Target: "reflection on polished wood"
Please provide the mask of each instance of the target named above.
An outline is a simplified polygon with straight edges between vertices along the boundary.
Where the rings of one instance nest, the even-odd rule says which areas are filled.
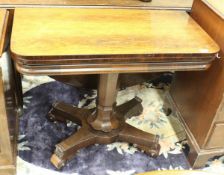
[[[200,70],[207,69],[214,58],[215,53],[220,49],[217,46],[211,39],[193,20],[187,13],[183,12],[165,11],[106,9],[16,9],[11,42],[11,48],[19,71],[26,74],[59,75],[111,73],[116,72],[122,73],[135,72],[147,72],[181,70]],[[46,16],[55,16],[54,19],[46,18]]]
[[[73,61],[77,60],[80,62],[91,63],[91,61],[97,62],[104,61],[104,63],[114,61],[125,60],[124,56],[136,62],[140,62],[150,61],[159,62],[163,57],[175,54],[175,59],[171,56],[170,60],[183,61],[183,57],[188,54],[192,57],[192,61],[196,61],[201,58],[195,57],[203,54],[207,56],[218,52],[219,48],[213,40],[197,24],[187,13],[175,11],[143,10],[107,9],[55,9],[57,8],[45,9],[36,8],[32,9],[15,9],[15,15],[11,43],[11,51],[16,55],[26,57],[26,61],[57,60],[69,59]]]
[[[103,8],[109,6],[116,7],[127,7],[132,8],[130,7],[139,8],[161,8],[186,9],[190,9],[192,5],[193,0],[154,0],[151,2],[143,2],[139,0],[1,0],[1,2],[0,6],[13,8],[14,7],[22,7],[39,6],[43,7],[44,6],[62,6],[66,7],[77,6],[100,6]]]

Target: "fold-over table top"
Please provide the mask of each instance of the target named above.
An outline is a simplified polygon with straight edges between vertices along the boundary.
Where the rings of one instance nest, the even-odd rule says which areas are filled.
[[[25,64],[43,64],[47,63],[55,64],[60,62],[60,64],[103,63],[115,62],[118,63],[155,62],[210,62],[219,50],[219,48],[216,44],[200,26],[186,13],[182,11],[150,10],[104,9],[84,8],[80,9],[60,8],[19,8],[15,10],[13,27],[11,41],[11,50],[16,61]]]

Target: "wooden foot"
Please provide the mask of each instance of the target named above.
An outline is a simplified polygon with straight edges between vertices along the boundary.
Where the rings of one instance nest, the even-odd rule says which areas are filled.
[[[150,147],[141,145],[137,145],[137,149],[138,148],[143,151],[147,154],[151,156],[152,157],[156,158],[159,154],[160,150],[160,145],[158,144],[158,140],[157,143],[155,141],[154,145],[153,145]],[[158,136],[156,139],[159,140]]]
[[[71,159],[79,149],[92,145],[96,143],[96,136],[91,132],[90,132],[88,128],[84,127],[81,127],[77,132],[60,143],[56,145],[56,148],[54,153],[52,156],[51,161],[52,163],[55,167],[60,169],[64,164],[67,160]]]
[[[159,138],[158,137],[158,136],[145,132],[130,125],[126,123],[125,124],[123,128],[119,133],[118,140],[134,144],[136,144],[138,148],[142,149],[144,151],[154,157],[158,155],[159,153],[160,147],[158,143]]]
[[[52,155],[50,160],[53,165],[58,169],[60,169],[64,166],[66,161],[61,159],[55,154]]]

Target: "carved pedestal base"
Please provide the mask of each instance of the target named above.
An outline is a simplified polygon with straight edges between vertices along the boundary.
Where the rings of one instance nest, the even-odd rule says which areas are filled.
[[[141,104],[142,100],[137,97],[121,105],[116,107],[116,100],[119,74],[99,74],[99,80],[97,100],[97,105],[96,109],[91,110],[85,109],[80,109],[64,103],[55,103],[53,107],[49,113],[49,119],[53,121],[57,121],[66,122],[66,120],[72,121],[82,126],[76,133],[71,136],[60,143],[56,145],[56,150],[52,156],[51,161],[57,168],[61,168],[67,160],[74,156],[77,150],[95,144],[107,144],[119,141],[129,142],[130,143],[135,144],[141,149],[153,156],[157,156],[159,152],[160,148],[158,141],[158,137],[140,130],[124,122],[129,117],[140,115],[144,109]]]
[[[58,121],[65,122],[68,120],[72,121],[82,126],[78,131],[60,143],[56,145],[55,151],[51,158],[51,161],[55,167],[60,168],[64,165],[67,160],[71,159],[78,150],[87,146],[95,144],[107,144],[118,141],[122,141],[131,143],[136,145],[141,149],[152,156],[157,156],[159,152],[160,147],[158,143],[158,137],[140,130],[126,123],[124,119],[141,114],[142,110],[141,100],[137,96],[135,98],[126,103],[114,108],[112,112],[112,118],[116,118],[118,122],[118,127],[109,132],[105,132],[96,130],[91,126],[92,121],[94,121],[96,114],[96,109],[92,110],[84,109],[77,108],[67,104],[63,103],[54,103],[53,107],[49,113],[49,119],[53,121]]]

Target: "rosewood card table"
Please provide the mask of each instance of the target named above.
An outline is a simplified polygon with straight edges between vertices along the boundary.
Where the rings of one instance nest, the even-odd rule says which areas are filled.
[[[78,149],[97,143],[102,144],[106,144],[118,141],[123,141],[135,144],[141,149],[153,156],[158,155],[160,147],[158,141],[159,137],[142,131],[126,123],[124,119],[141,114],[142,110],[141,100],[137,97],[119,106],[116,106],[116,95],[119,88],[119,76],[123,73],[175,71],[188,70],[205,70],[209,67],[219,49],[217,45],[201,27],[186,13],[182,11],[118,9],[80,8],[73,9],[45,8],[21,8],[15,9],[11,40],[11,52],[17,68],[20,73],[32,75],[46,75],[55,76],[62,75],[97,74],[98,78],[98,91],[97,106],[95,110],[80,109],[71,105],[60,102],[54,103],[49,114],[49,119],[61,121],[70,120],[83,126],[78,131],[57,145],[54,153],[51,159],[52,163],[58,168],[62,167],[66,161],[72,158]]]

